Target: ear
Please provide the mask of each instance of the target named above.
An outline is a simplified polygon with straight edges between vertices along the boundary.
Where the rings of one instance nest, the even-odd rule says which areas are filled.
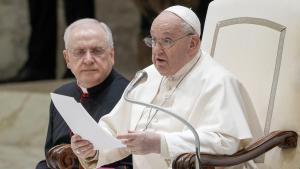
[[[197,49],[200,42],[200,38],[196,35],[192,35],[191,42],[190,40],[189,48],[192,50]]]
[[[63,50],[63,55],[68,69],[69,68],[70,70],[70,65],[69,56],[67,50]]]
[[[114,57],[115,55],[114,48],[111,48],[109,52],[109,57],[111,58],[109,58],[113,66],[114,64]]]

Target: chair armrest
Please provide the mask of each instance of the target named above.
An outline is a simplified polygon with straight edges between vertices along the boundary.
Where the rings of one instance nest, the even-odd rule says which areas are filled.
[[[298,135],[295,131],[275,131],[260,139],[254,143],[239,151],[231,155],[223,155],[201,154],[200,158],[201,164],[202,169],[214,169],[214,167],[229,166],[237,165],[255,158],[261,155],[275,147],[278,146],[283,149],[293,148],[297,147],[297,143]],[[195,153],[185,153],[180,155],[173,161],[172,166],[173,169],[195,169]]]
[[[79,164],[79,168],[81,169],[82,167],[79,162],[77,157],[73,152],[71,148],[70,144],[61,144],[53,147],[48,151],[46,156],[46,160],[48,167],[55,169],[67,169],[72,168],[73,165],[78,164]]]

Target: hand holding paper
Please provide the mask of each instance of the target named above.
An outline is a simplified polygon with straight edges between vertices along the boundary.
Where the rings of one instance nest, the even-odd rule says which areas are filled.
[[[98,125],[95,121],[88,113],[81,104],[76,102],[74,98],[53,93],[51,93],[51,98],[56,108],[73,132],[81,136],[82,138],[87,140],[91,142],[96,150],[99,150],[117,148],[124,147],[124,146],[120,141],[109,134]]]
[[[71,137],[71,147],[74,153],[76,153],[77,156],[83,159],[94,158],[97,153],[92,144],[92,143],[87,140],[83,140],[79,135],[75,134]]]

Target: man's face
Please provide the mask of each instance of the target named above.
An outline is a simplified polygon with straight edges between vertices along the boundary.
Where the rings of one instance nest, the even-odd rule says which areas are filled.
[[[152,38],[156,43],[152,48],[152,61],[158,71],[161,75],[168,76],[174,75],[181,68],[189,61],[193,58],[189,54],[189,46],[191,41],[191,37],[184,32],[183,32],[180,18],[173,14],[168,12],[163,12],[154,20],[152,24],[150,33]],[[165,47],[162,45],[162,41],[169,41],[173,42],[171,46]]]
[[[101,83],[108,76],[112,69],[114,62],[114,50],[107,45],[106,38],[106,34],[104,30],[99,26],[91,25],[86,27],[76,27],[72,29],[69,35],[67,48],[64,52],[64,56],[68,67],[72,72],[75,76],[79,84],[83,87],[89,88]]]

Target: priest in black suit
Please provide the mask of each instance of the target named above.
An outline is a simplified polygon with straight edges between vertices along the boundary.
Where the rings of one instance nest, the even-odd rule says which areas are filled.
[[[101,117],[111,111],[120,98],[129,81],[127,80],[113,69],[114,59],[114,52],[112,34],[107,25],[94,19],[81,19],[71,24],[66,30],[64,35],[65,47],[66,48],[63,52],[67,67],[71,70],[77,80],[75,81],[64,85],[54,91],[54,93],[74,97],[77,102],[80,102],[90,115],[98,122]],[[45,146],[45,155],[53,146],[65,143],[70,143],[71,131],[51,101],[50,108],[50,113],[48,131]],[[107,165],[107,167],[114,168],[131,168],[131,156],[129,156],[120,161]],[[48,167],[45,160],[41,160],[36,167],[38,169],[48,169]],[[94,157],[95,153],[89,156]],[[78,165],[72,168],[78,168]],[[79,152],[83,154],[86,152]]]

